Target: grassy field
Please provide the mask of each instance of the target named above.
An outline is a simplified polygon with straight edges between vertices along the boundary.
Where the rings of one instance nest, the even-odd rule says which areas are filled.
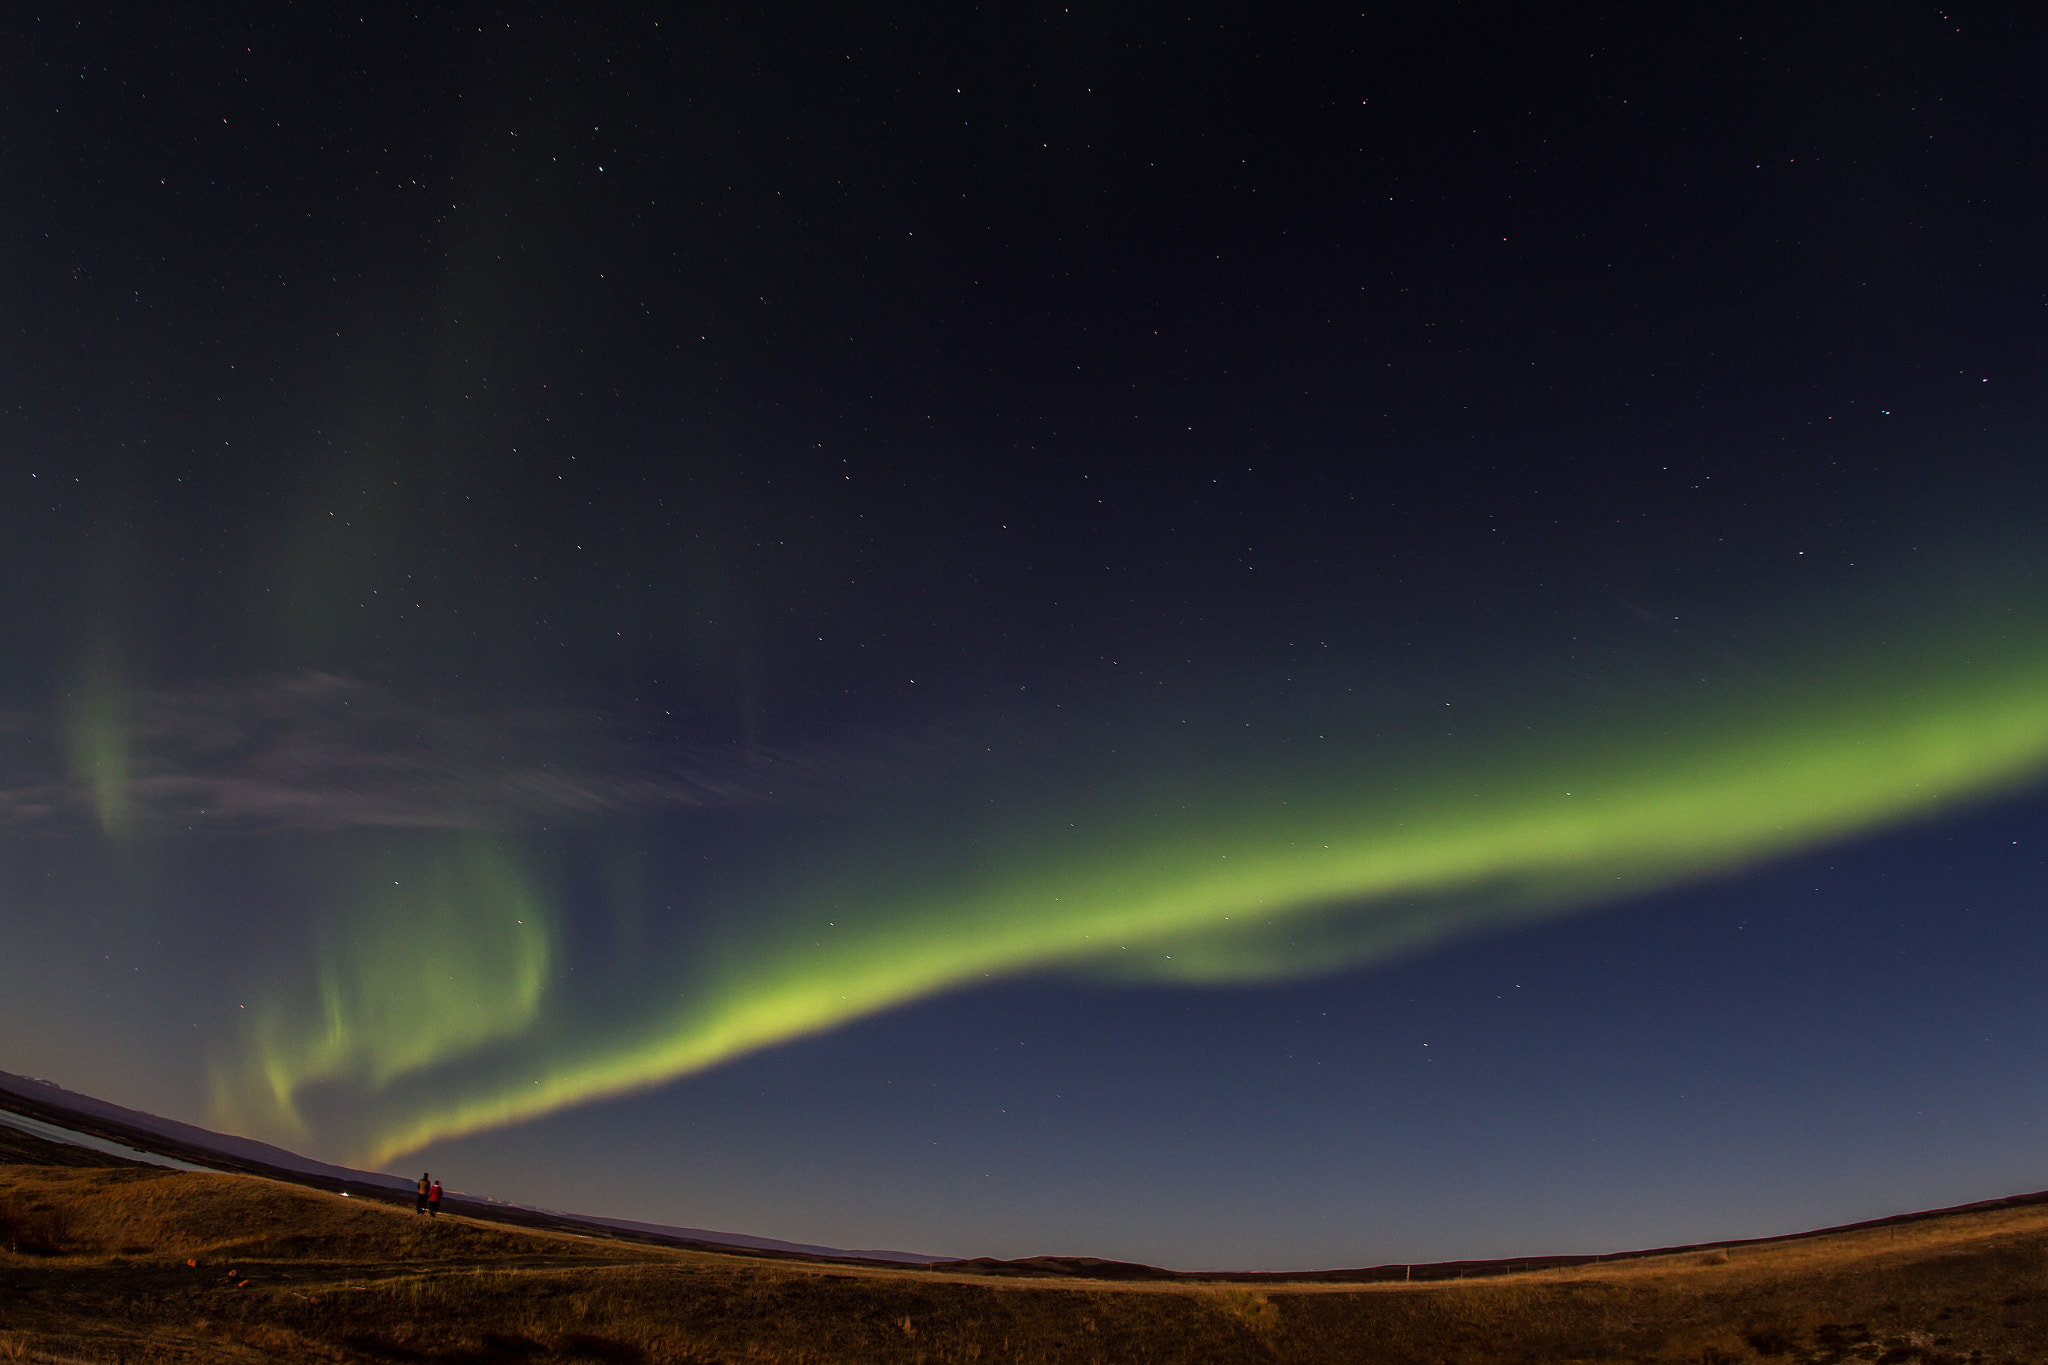
[[[1048,1280],[757,1259],[538,1232],[445,1215],[432,1223],[400,1208],[241,1175],[181,1173],[124,1164],[9,1133],[0,1136],[0,1361],[597,1362],[930,1362],[1385,1362],[1389,1365],[1505,1365],[1509,1362],[1876,1362],[2048,1362],[2048,1208],[2005,1209],[1763,1246],[1457,1282],[1369,1285]]]

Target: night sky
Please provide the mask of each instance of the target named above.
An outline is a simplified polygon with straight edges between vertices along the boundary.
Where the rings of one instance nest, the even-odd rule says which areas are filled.
[[[1911,4],[1746,8],[1155,6],[665,9],[216,7],[214,14],[61,6],[6,20],[0,104],[0,1066],[153,1112],[523,1203],[812,1242],[962,1255],[1094,1254],[1189,1268],[1301,1268],[1633,1247],[1784,1232],[2048,1186],[2047,840],[2048,22],[2030,6]]]

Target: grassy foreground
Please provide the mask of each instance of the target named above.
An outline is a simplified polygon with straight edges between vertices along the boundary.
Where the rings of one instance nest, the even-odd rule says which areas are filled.
[[[0,1361],[567,1362],[930,1362],[1385,1362],[1389,1365],[1492,1365],[1496,1362],[1877,1362],[2048,1362],[2048,1208],[2002,1209],[1767,1246],[1468,1281],[1409,1285],[1123,1283],[1017,1278],[756,1259],[522,1230],[449,1215],[431,1223],[402,1209],[242,1175],[174,1173],[20,1139],[0,1142]],[[15,1164],[57,1152],[76,1164]]]

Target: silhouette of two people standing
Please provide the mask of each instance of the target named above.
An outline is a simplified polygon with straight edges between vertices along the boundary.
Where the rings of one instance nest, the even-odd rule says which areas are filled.
[[[417,1185],[416,1213],[424,1213],[430,1217],[437,1217],[442,1195],[442,1188],[439,1182],[431,1179],[429,1174],[423,1173]]]

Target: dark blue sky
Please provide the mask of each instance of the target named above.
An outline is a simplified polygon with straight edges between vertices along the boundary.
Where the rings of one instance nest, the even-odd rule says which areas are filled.
[[[2048,1049],[2033,983],[2041,957],[2042,803],[2036,798],[1573,919],[1489,937],[1370,971],[1268,989],[1122,991],[1030,982],[929,1001],[630,1100],[591,1106],[508,1133],[445,1145],[438,1163],[565,1202],[602,1187],[609,1212],[814,1235],[836,1245],[890,1244],[1054,1251],[1270,1268],[1511,1255],[1533,1248],[1607,1250],[1783,1232],[2034,1188],[2048,1104],[2037,1083]]]
[[[456,18],[241,7],[208,24],[81,11],[9,21],[0,348],[0,983],[0,1067],[338,1159],[431,1167],[457,1188],[583,1211],[842,1245],[1262,1268],[1599,1249],[1765,1234],[2036,1187],[2041,775],[2048,750],[2048,607],[2041,576],[2045,188],[2037,18],[2021,8],[1900,5],[1702,13],[1028,7],[848,17],[476,8]]]

